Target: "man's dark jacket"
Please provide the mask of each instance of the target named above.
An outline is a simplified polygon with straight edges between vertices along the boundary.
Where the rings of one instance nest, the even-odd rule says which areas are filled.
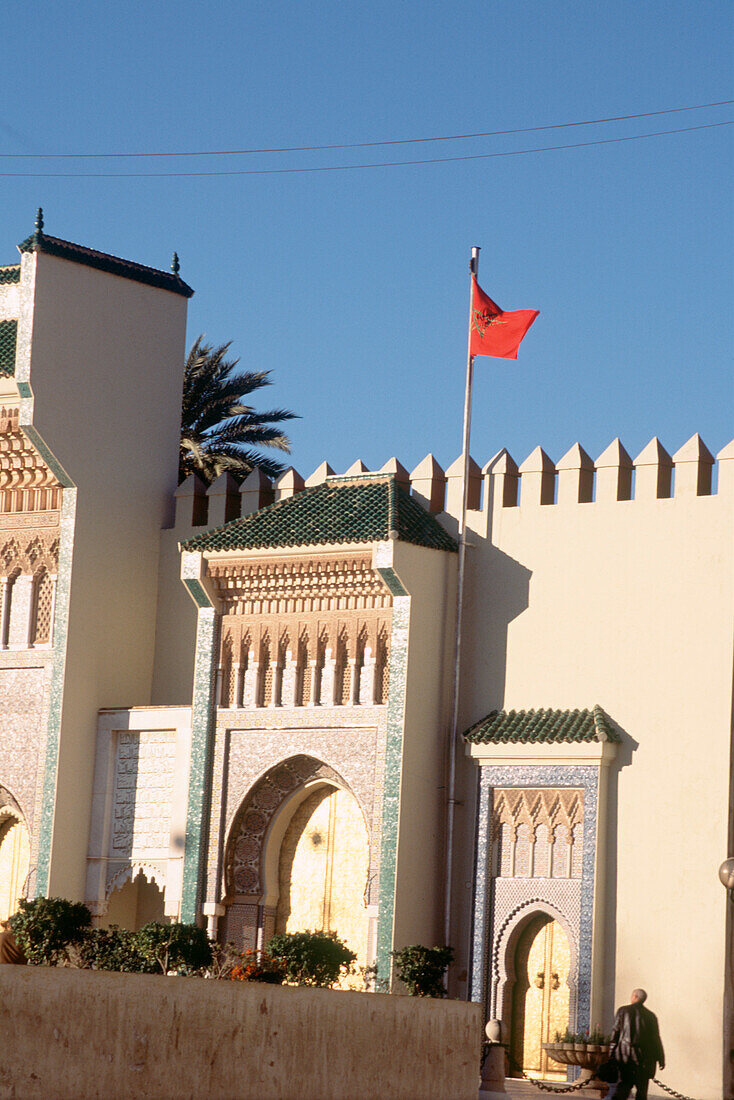
[[[648,1077],[654,1077],[657,1062],[663,1069],[665,1062],[665,1058],[658,1025],[657,1017],[640,1003],[633,1003],[622,1007],[617,1011],[611,1038],[610,1056],[623,1065],[638,1067]]]

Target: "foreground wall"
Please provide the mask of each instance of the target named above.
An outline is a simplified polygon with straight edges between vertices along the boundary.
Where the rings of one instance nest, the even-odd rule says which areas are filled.
[[[0,1097],[53,1097],[57,1100],[152,1098],[156,1100],[206,1096],[246,1100],[363,1100],[368,1097],[438,1100],[475,1100],[478,1088],[482,1014],[479,1005],[396,996],[262,985],[5,965],[0,967],[0,1036]]]

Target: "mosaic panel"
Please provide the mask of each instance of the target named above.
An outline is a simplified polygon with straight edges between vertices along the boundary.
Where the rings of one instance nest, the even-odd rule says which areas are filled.
[[[577,959],[575,1020],[571,1024],[578,1029],[589,1028],[596,831],[598,806],[598,767],[582,765],[517,765],[497,766],[490,765],[481,767],[480,792],[478,811],[470,999],[484,1004],[488,1015],[496,1005],[491,985],[496,979],[492,954],[497,947],[502,928],[519,908],[543,901],[564,916],[576,940]],[[581,838],[581,879],[493,879],[492,874],[492,792],[495,787],[577,787],[583,790],[583,832]]]

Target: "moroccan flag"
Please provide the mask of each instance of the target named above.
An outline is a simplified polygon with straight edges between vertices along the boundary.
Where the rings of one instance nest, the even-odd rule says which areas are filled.
[[[538,314],[537,310],[522,310],[505,312],[490,298],[482,291],[477,282],[476,277],[472,275],[472,293],[470,327],[470,355],[475,356],[487,356],[516,359],[519,345]]]

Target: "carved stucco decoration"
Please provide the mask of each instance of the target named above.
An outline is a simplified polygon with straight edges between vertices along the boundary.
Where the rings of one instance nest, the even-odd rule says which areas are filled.
[[[583,790],[574,788],[496,788],[494,792],[492,815],[492,839],[498,838],[502,824],[509,826],[511,838],[516,839],[518,826],[525,825],[534,831],[540,826],[545,826],[551,836],[558,825],[565,826],[570,836],[576,826],[583,824]]]
[[[296,789],[316,780],[323,780],[346,790],[346,784],[332,768],[309,756],[301,755],[291,758],[273,768],[254,785],[233,820],[225,860],[225,887],[227,895],[257,895],[263,892],[263,871],[264,841],[270,825],[283,803]]]
[[[19,426],[18,409],[1,407],[0,412],[0,490],[3,494],[2,513],[57,507],[59,502],[56,498],[56,493],[47,493],[40,497],[24,493],[28,490],[60,490],[60,484]],[[23,496],[16,496],[12,502],[17,506],[9,507],[10,500],[6,496],[7,492],[14,493],[23,492]],[[17,507],[23,504],[27,507]]]
[[[19,533],[12,535],[5,541],[0,543],[0,577],[7,577],[19,573],[33,576],[44,570],[54,576],[58,571],[59,537],[53,530],[36,532],[27,532],[24,537]]]

